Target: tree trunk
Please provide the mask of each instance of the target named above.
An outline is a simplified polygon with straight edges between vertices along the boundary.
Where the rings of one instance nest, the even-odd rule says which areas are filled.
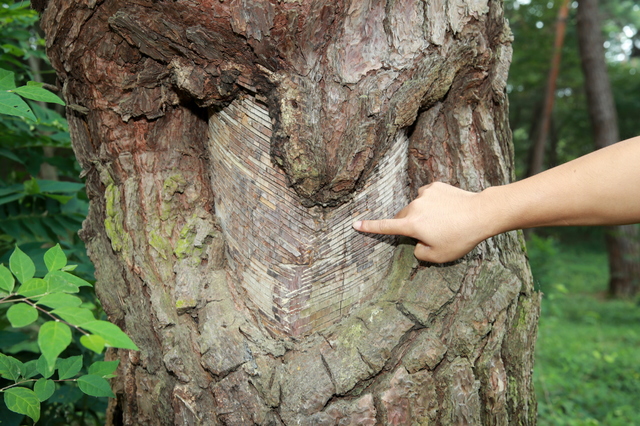
[[[531,151],[527,176],[532,176],[544,170],[544,162],[548,137],[552,120],[552,114],[556,93],[557,79],[559,74],[562,51],[566,30],[566,23],[568,16],[570,0],[563,0],[558,11],[558,15],[556,23],[556,29],[552,59],[547,81],[540,120]]]
[[[588,107],[594,135],[595,144],[597,149],[619,142],[618,122],[614,100],[606,65],[597,0],[580,0],[577,16],[578,20],[578,35],[582,67],[585,78],[585,87],[588,103]],[[609,294],[618,297],[634,297],[640,290],[640,235],[638,231],[638,225],[607,227],[606,238],[606,244],[609,256],[609,269],[610,273]]]
[[[333,2],[244,0],[149,2],[51,0],[43,14],[48,50],[66,96],[74,148],[86,176],[91,208],[82,233],[96,267],[98,295],[111,320],[125,329],[142,350],[111,353],[122,361],[109,414],[109,424],[145,425],[442,424],[535,424],[536,407],[531,377],[539,304],[524,255],[522,235],[514,231],[488,240],[461,261],[446,265],[418,265],[409,242],[357,234],[350,226],[355,219],[391,216],[424,184],[437,179],[474,191],[512,179],[512,153],[505,90],[512,41],[500,2],[414,0]]]

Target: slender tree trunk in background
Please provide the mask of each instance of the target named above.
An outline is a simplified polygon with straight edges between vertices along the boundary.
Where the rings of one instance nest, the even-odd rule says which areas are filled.
[[[554,102],[556,95],[557,79],[559,74],[562,52],[566,30],[566,23],[568,16],[570,0],[563,0],[558,12],[553,52],[546,88],[542,111],[540,117],[540,121],[538,125],[538,129],[534,132],[535,138],[531,153],[527,177],[541,172],[544,168],[544,162],[547,143],[550,128]]]
[[[588,107],[593,130],[596,149],[608,146],[619,141],[619,136],[616,110],[606,65],[598,6],[597,0],[580,0],[578,10],[578,35],[582,67],[585,78],[585,87],[587,95]],[[618,297],[632,297],[640,291],[640,234],[638,230],[638,225],[607,227],[606,242],[609,258],[610,279],[609,288],[609,294]]]
[[[640,291],[640,234],[638,225],[624,225],[608,228],[606,238],[606,242],[609,255],[610,283],[609,281],[609,294],[616,297],[627,298],[634,298]]]
[[[511,38],[500,1],[317,1],[281,2],[257,0],[151,2],[50,0],[42,17],[49,53],[69,105],[69,121],[75,152],[83,168],[92,205],[82,233],[96,267],[96,290],[110,319],[125,329],[142,350],[111,352],[121,363],[108,423],[133,425],[454,424],[534,425],[537,408],[531,380],[539,303],[523,251],[522,235],[514,231],[488,240],[462,260],[450,265],[418,265],[408,243],[358,234],[349,226],[354,219],[393,215],[420,186],[437,179],[475,191],[512,180],[513,162],[505,85],[511,54]]]

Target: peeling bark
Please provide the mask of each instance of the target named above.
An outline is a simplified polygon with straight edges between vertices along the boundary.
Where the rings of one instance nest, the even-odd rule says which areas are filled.
[[[347,226],[328,241],[326,253],[321,242],[336,223],[348,223],[355,217],[379,214],[357,204],[366,193],[390,216],[403,189],[387,197],[369,189],[384,178],[379,172],[401,140],[405,168],[394,179],[401,182],[408,178],[408,192],[437,179],[471,190],[507,183],[512,177],[512,153],[505,90],[512,42],[500,1],[420,1],[274,2],[257,0],[152,2],[50,0],[42,17],[48,50],[69,107],[69,123],[75,152],[84,170],[91,207],[81,234],[96,265],[96,290],[110,319],[125,329],[142,351],[114,351],[109,355],[122,361],[109,414],[109,424],[287,425],[292,424],[535,424],[535,402],[530,378],[540,299],[533,291],[521,235],[512,232],[489,239],[461,261],[447,265],[419,265],[413,257],[410,243],[384,239],[357,253],[360,237]],[[221,172],[228,163],[212,148],[218,139],[217,133],[237,131],[243,136],[229,150],[250,146],[266,135],[269,147],[254,154],[280,180],[279,187],[293,204],[260,227],[248,228],[235,246],[230,239],[239,228],[224,214],[258,214],[246,192],[222,199]],[[323,261],[338,264],[329,279],[287,280],[284,293],[274,291],[265,277],[253,293],[247,271],[261,242],[291,244],[288,261],[267,260],[273,272],[287,265],[303,274]],[[314,232],[280,233],[296,208]],[[233,110],[243,101],[262,106],[265,120]],[[235,174],[242,165],[227,168],[246,188],[256,183]],[[367,275],[366,267],[375,272],[350,290],[349,283]],[[264,196],[262,214],[267,217],[273,202]],[[389,252],[385,259],[375,257],[376,246]],[[349,257],[358,265],[352,276],[349,270]]]

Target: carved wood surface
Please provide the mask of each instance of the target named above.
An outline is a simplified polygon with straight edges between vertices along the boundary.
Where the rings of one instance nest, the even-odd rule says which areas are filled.
[[[347,0],[342,2],[242,0],[142,1],[50,0],[42,17],[48,50],[67,102],[85,107],[67,110],[74,148],[86,176],[91,208],[82,233],[96,267],[96,290],[110,319],[124,327],[141,349],[138,353],[123,351],[110,354],[122,360],[109,413],[109,424],[291,425],[296,424],[535,424],[535,400],[530,382],[539,302],[526,264],[521,237],[514,232],[490,239],[461,261],[451,265],[417,265],[407,243],[397,244],[387,275],[373,279],[371,298],[332,326],[288,328],[297,338],[274,335],[267,312],[260,314],[240,279],[252,249],[236,242],[225,221],[224,202],[209,126],[226,131],[220,120],[242,99],[253,98],[267,106],[272,127],[268,153],[274,171],[292,187],[283,189],[308,219],[319,211],[328,219],[363,194],[397,141],[407,134],[409,191],[436,179],[474,190],[507,182],[513,173],[505,91],[511,48],[501,3],[493,0]],[[232,255],[234,245],[245,257]]]

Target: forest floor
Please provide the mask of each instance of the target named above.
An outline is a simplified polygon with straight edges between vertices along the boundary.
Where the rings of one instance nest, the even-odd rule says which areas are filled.
[[[542,311],[537,345],[534,378],[538,401],[538,425],[626,425],[640,425],[640,299],[633,301],[614,300],[607,297],[608,271],[607,258],[601,230],[587,230],[576,228],[557,232],[552,236],[532,236],[528,243],[528,252],[537,288],[543,292]]]

